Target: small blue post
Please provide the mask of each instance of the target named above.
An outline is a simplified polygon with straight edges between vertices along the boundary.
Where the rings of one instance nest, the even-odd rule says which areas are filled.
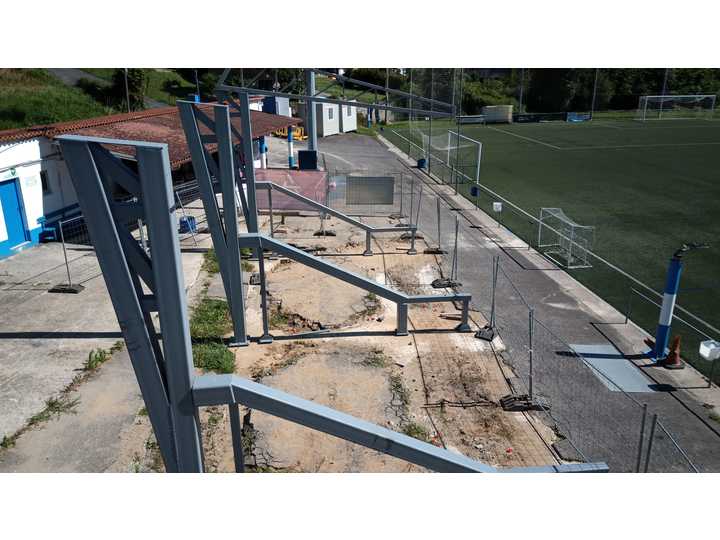
[[[293,143],[293,126],[289,126],[287,130],[288,152],[288,160],[289,168],[294,168],[295,166],[294,158]]]
[[[267,155],[268,149],[265,136],[261,136],[259,139],[259,146],[261,161],[261,168],[266,169],[267,167]]]
[[[655,340],[655,347],[652,355],[655,362],[664,358],[669,341],[672,319],[678,291],[683,264],[681,257],[677,253],[671,258],[667,273],[663,300]]]
[[[371,128],[372,126],[372,112],[369,108],[367,111],[367,128]]]

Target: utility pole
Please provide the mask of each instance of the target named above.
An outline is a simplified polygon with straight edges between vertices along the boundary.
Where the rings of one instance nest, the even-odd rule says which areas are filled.
[[[389,94],[388,90],[389,86],[389,68],[386,68],[386,80],[385,85],[386,89],[385,94],[385,105],[389,107]],[[387,126],[388,122],[388,111],[386,108],[384,116],[384,121]]]
[[[194,69],[195,78],[196,84],[196,92],[199,100],[200,96],[200,88],[199,84],[198,73],[197,69]]]
[[[524,80],[525,72],[524,68],[521,68],[521,77],[520,81],[519,98],[519,108],[518,112],[522,112],[523,102]]]
[[[129,89],[128,80],[128,68],[124,68],[125,86],[126,94],[127,112],[129,113],[131,112],[130,105]]]
[[[599,68],[596,68],[595,73],[594,83],[593,90],[591,106],[591,120],[594,113],[596,101],[597,89],[599,72]]]

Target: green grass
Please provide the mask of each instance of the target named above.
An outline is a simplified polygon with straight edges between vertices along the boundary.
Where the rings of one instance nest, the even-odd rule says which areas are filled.
[[[217,342],[209,342],[207,343],[196,343],[192,345],[194,365],[206,371],[211,371],[217,373],[234,373],[235,369],[235,358],[232,352],[223,343]]]
[[[145,72],[148,79],[148,84],[146,96],[153,99],[170,105],[174,105],[177,99],[187,99],[189,94],[193,94],[197,91],[195,85],[188,81],[172,70],[158,69],[146,69]],[[80,68],[83,70],[107,81],[111,81],[115,68]]]
[[[216,274],[220,271],[219,262],[215,253],[214,248],[210,248],[203,256],[203,260],[202,269],[210,274]]]
[[[716,327],[720,327],[720,243],[720,221],[718,209],[720,190],[717,173],[720,168],[720,122],[703,120],[647,121],[617,120],[623,116],[618,112],[597,116],[593,122],[574,124],[561,122],[461,127],[461,133],[483,142],[481,183],[537,217],[541,207],[560,207],[577,222],[597,227],[594,252],[661,292],[663,288],[668,259],[683,242],[708,242],[712,249],[687,254],[678,303]],[[624,313],[632,283],[602,263],[593,262],[593,269],[570,271],[572,275]],[[537,242],[537,226],[530,220],[506,206],[499,216],[501,223],[534,246]],[[635,296],[630,318],[654,335],[659,309]],[[683,355],[705,373],[710,365],[697,358],[699,335],[677,322],[673,329],[683,337]],[[459,162],[465,172],[473,177],[474,162],[467,149],[461,151]],[[478,201],[480,207],[492,216],[493,196],[484,191]],[[384,135],[405,150],[409,146],[386,128]],[[449,125],[434,120],[433,133],[441,134]],[[412,138],[405,124],[390,127]],[[449,181],[449,174],[435,166],[435,171]],[[469,183],[460,188],[469,199]],[[436,150],[439,158],[446,151]]]
[[[203,297],[193,310],[190,322],[190,330],[193,340],[217,340],[226,334],[232,331],[232,324],[228,304],[225,300],[214,299]]]
[[[111,109],[104,107],[79,89],[68,87],[43,69],[0,69],[0,129],[8,129],[95,117],[111,113]]]

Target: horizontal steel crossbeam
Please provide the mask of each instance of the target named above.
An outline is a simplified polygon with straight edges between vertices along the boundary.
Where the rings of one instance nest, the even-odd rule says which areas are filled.
[[[194,380],[193,397],[196,407],[228,404],[241,405],[329,434],[404,460],[437,472],[504,472],[499,469],[475,460],[357,418],[327,407],[233,375],[205,375]],[[507,472],[607,472],[607,466],[602,463],[591,464],[555,465],[516,470],[508,468]]]

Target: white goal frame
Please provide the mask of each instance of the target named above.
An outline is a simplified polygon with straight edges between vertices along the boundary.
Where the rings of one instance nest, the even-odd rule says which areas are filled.
[[[565,214],[561,208],[553,208],[543,207],[540,211],[538,223],[538,250],[545,256],[560,266],[569,269],[592,268],[588,255],[593,249],[595,237],[595,227],[577,223]]]
[[[653,120],[694,119],[705,119],[709,120],[713,118],[716,102],[716,95],[712,94],[698,94],[696,95],[648,95],[640,96],[635,119],[641,121]],[[681,101],[685,100],[691,103],[700,103],[706,100],[708,106],[704,108],[696,108],[701,114],[694,114],[679,116],[672,110],[665,110],[664,106],[665,102]],[[648,103],[659,103],[659,108],[655,109],[648,109]],[[706,114],[702,114],[703,110]]]

